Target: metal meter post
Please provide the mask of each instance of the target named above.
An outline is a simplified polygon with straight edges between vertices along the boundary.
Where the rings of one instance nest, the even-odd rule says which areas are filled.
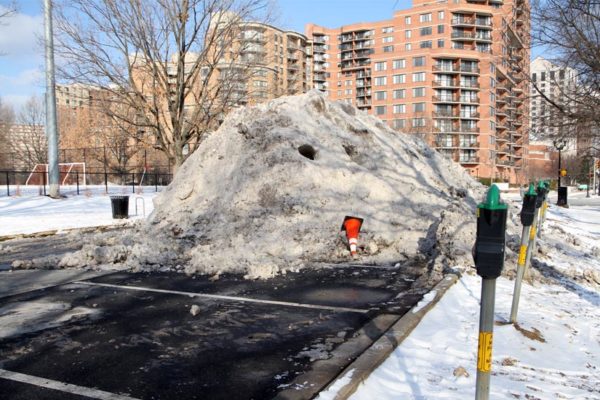
[[[520,218],[523,228],[521,238],[521,242],[517,264],[517,275],[515,280],[515,284],[510,319],[511,323],[515,323],[516,321],[520,296],[522,280],[524,275],[527,252],[531,228],[534,222],[536,206],[537,194],[533,184],[530,184],[528,192],[526,192],[523,198],[523,206],[520,214]]]
[[[544,182],[539,182],[537,189],[538,195],[536,199],[536,209],[533,223],[532,228],[530,232],[524,270],[524,277],[526,276],[528,268],[530,264],[532,256],[535,250],[536,242],[536,234],[537,230],[541,227],[542,217],[542,212],[544,201],[544,196],[545,188]]]
[[[548,206],[549,183],[545,181],[540,181],[537,188],[538,196],[542,196],[543,199],[542,204],[540,211],[540,216],[538,220],[537,235],[538,238],[541,238],[542,233],[541,233],[543,225],[546,219],[546,214]]]
[[[507,205],[500,200],[500,191],[496,185],[492,185],[488,191],[485,202],[478,205],[477,210],[477,232],[474,250],[474,259],[478,275],[483,278],[482,284],[480,314],[479,335],[477,366],[476,393],[476,400],[489,400],[490,378],[492,358],[492,346],[496,280],[500,275],[504,265],[506,236],[505,238],[507,213],[508,209]]]

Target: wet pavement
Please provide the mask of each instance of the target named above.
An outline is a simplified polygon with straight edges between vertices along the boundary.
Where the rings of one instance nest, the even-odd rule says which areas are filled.
[[[54,327],[0,338],[0,369],[139,399],[269,399],[286,389],[303,374],[314,369],[316,360],[331,358],[341,344],[365,335],[363,327],[375,318],[384,316],[389,326],[420,300],[425,290],[412,287],[419,268],[374,268],[358,266],[337,266],[332,268],[306,269],[264,281],[249,281],[238,275],[223,275],[216,282],[206,277],[191,277],[175,273],[117,273],[1,298],[0,307],[6,310],[22,305],[61,304],[69,311],[77,310],[76,315]],[[59,399],[84,398],[67,389],[62,391],[0,378],[0,399]],[[307,399],[336,377],[328,370],[318,382],[308,382]],[[339,367],[339,372],[364,350],[361,343]],[[375,341],[386,329],[368,331],[368,343]]]

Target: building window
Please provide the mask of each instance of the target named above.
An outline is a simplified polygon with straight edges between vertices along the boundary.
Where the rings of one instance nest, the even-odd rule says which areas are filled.
[[[383,62],[377,62],[373,65],[375,65],[375,71],[385,71],[387,68],[387,62],[385,61],[381,61]]]
[[[353,81],[351,80],[345,80],[345,86],[352,86]]]
[[[425,125],[425,118],[412,118],[412,127],[424,127]]]
[[[546,79],[546,74],[545,72],[541,72],[541,80],[543,83]]]
[[[439,34],[444,33],[444,25],[438,25],[437,28],[437,33]]]
[[[393,36],[386,36],[388,37],[383,37],[382,40],[383,43],[389,43],[393,42]]]
[[[397,60],[393,60],[393,69],[402,69],[406,67],[406,60],[404,59],[399,59]]]
[[[376,100],[386,100],[387,98],[387,92],[385,91],[376,91],[375,94]]]
[[[432,48],[432,41],[421,41],[420,44],[420,48]]]
[[[432,27],[428,26],[430,27],[426,27],[420,28],[420,36],[424,36],[431,35],[432,33]]]
[[[532,81],[535,82],[537,81],[537,75],[538,74],[534,73],[532,75]]]
[[[417,103],[413,103],[412,106],[413,113],[424,112],[425,112],[425,104],[424,102],[421,102]]]
[[[444,48],[445,44],[445,41],[442,39],[438,39],[437,44],[438,44],[438,48]]]
[[[426,74],[425,72],[422,72],[418,73],[413,73],[412,78],[413,82],[424,82],[426,78]]]
[[[421,23],[426,22],[431,22],[432,19],[431,14],[432,13],[428,13],[426,14],[421,14],[419,17]]]
[[[416,87],[418,88],[413,88],[413,98],[422,97],[424,97],[426,92],[426,88],[424,87]]]
[[[445,14],[444,16],[444,11],[438,11],[438,20],[444,20]]]
[[[406,17],[405,18],[405,24],[407,25],[411,25],[411,18],[412,17],[408,16]]]
[[[389,52],[393,52],[394,50],[394,46],[392,45],[388,45],[390,46],[384,46],[383,48],[383,52],[385,53]]]
[[[393,27],[386,27],[382,28],[382,33],[392,33],[394,31]]]
[[[425,56],[421,56],[417,57],[413,57],[413,67],[420,67],[425,66]]]
[[[393,113],[396,114],[402,114],[406,113],[406,105],[404,104],[395,104],[397,105],[393,105]]]
[[[401,84],[406,82],[406,75],[404,74],[395,74],[397,75],[393,75],[393,84]]]
[[[406,51],[410,51],[412,48],[412,47],[411,43],[406,43],[405,45],[405,49]]]
[[[385,115],[387,111],[386,108],[386,106],[376,106],[375,109],[375,114],[378,115]]]
[[[345,95],[352,95],[353,91],[352,89],[345,89]]]
[[[383,86],[387,84],[387,77],[383,76],[384,77],[377,77],[374,79],[375,83],[374,81],[375,86]]]
[[[405,39],[410,39],[412,35],[412,31],[410,30],[405,30]]]
[[[393,128],[396,129],[404,129],[405,127],[405,120],[403,119],[394,119],[393,122]]]
[[[393,99],[404,99],[406,96],[406,90],[404,89],[398,89],[393,91]]]

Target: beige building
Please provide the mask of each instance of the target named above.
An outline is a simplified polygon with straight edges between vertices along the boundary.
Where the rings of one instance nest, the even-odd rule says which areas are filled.
[[[348,102],[369,113],[377,116],[399,131],[421,135],[438,150],[462,165],[474,176],[482,178],[497,178],[513,183],[525,181],[528,138],[528,103],[526,99],[529,90],[526,78],[529,73],[529,2],[525,0],[454,0],[447,2],[414,0],[412,9],[398,11],[388,20],[369,23],[359,23],[336,28],[328,28],[307,24],[306,33],[313,44],[314,86],[323,91],[332,99]]]

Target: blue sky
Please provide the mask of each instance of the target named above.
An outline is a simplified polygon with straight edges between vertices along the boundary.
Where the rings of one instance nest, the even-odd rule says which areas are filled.
[[[0,58],[0,96],[4,102],[12,103],[18,109],[30,96],[36,94],[41,95],[44,91],[44,79],[43,70],[44,66],[43,49],[36,38],[43,34],[43,15],[42,0],[17,0],[19,13],[10,20],[8,25],[0,26],[0,51],[7,54]],[[411,0],[278,0],[279,8],[277,25],[283,28],[303,32],[306,23],[311,22],[321,25],[331,27],[363,21],[374,21],[391,18],[394,9],[410,8]],[[0,0],[0,6],[10,1]]]

